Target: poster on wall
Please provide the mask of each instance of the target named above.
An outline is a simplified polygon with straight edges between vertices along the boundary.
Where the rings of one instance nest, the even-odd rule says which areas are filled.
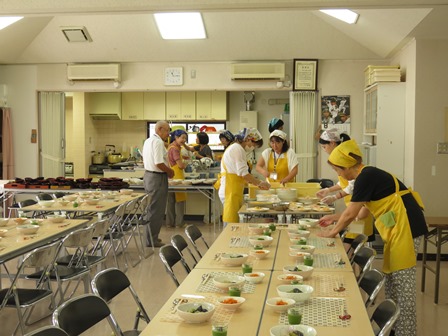
[[[331,96],[322,96],[321,103],[321,126],[322,130],[336,128],[349,134],[350,132],[351,115],[350,114],[350,95],[343,95],[339,96],[333,95]]]

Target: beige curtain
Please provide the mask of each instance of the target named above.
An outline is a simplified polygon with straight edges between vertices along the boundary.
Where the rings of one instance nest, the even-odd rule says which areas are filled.
[[[318,116],[317,109],[317,101],[318,95],[316,91],[297,91],[290,93],[290,122],[291,146],[297,154],[299,161],[299,171],[297,177],[297,182],[305,182],[309,179],[316,177],[317,169],[317,144],[314,136],[317,125],[317,120]]]
[[[8,180],[14,178],[14,170],[15,166],[14,163],[13,142],[11,120],[11,109],[8,107],[2,107],[2,115],[3,119],[2,124],[2,145],[3,167],[3,174],[2,179]]]

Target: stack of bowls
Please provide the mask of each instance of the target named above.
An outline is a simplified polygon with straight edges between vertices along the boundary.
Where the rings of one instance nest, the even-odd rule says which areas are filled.
[[[297,197],[297,190],[293,188],[281,188],[277,189],[277,194],[281,201],[286,202],[292,202],[296,201]]]

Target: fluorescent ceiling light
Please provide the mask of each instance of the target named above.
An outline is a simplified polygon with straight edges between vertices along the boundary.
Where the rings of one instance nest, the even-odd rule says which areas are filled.
[[[353,24],[356,23],[359,16],[359,14],[347,9],[331,9],[329,10],[319,10],[322,12],[326,14],[336,18],[349,24]]]
[[[154,14],[155,19],[160,33],[163,39],[206,39],[206,34],[201,14],[196,12],[188,12],[186,13],[158,13]]]
[[[14,23],[22,19],[24,17],[0,17],[0,30],[1,30]]]

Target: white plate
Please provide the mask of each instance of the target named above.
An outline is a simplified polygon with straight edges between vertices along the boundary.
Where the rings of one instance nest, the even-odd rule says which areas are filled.
[[[247,211],[256,212],[264,212],[269,211],[269,208],[261,207],[253,207],[251,208],[247,208]]]

